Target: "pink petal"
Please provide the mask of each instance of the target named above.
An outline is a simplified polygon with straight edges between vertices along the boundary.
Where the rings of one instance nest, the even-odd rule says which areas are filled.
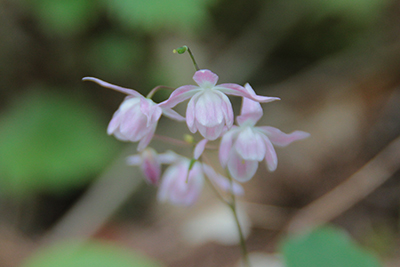
[[[142,158],[143,160],[141,165],[141,169],[145,176],[147,181],[152,184],[157,185],[160,179],[161,171],[161,165],[157,158],[158,156],[155,150],[150,148],[146,149],[142,152]]]
[[[241,185],[233,181],[231,181],[227,178],[215,172],[215,171],[211,166],[204,164],[203,165],[203,170],[211,182],[212,182],[219,188],[225,192],[230,192],[236,195],[243,195],[244,191]]]
[[[193,79],[200,87],[205,88],[210,88],[215,86],[218,80],[218,76],[214,73],[209,70],[205,69],[197,71],[196,72],[193,77]]]
[[[195,125],[198,130],[203,137],[211,141],[216,140],[221,134],[224,128],[224,123],[222,123],[219,125],[218,125],[211,127],[206,127],[195,121]]]
[[[271,142],[268,138],[267,136],[263,136],[263,138],[265,142],[266,148],[266,152],[265,159],[267,166],[268,170],[271,172],[275,171],[277,167],[278,161],[277,157],[276,152]]]
[[[229,95],[240,96],[245,97],[258,102],[264,103],[271,102],[276,100],[280,100],[281,99],[277,97],[273,97],[259,96],[258,95],[249,93],[245,88],[237,84],[227,83],[225,84],[221,84],[215,87],[214,89],[222,92]]]
[[[151,141],[154,135],[156,128],[157,125],[155,124],[149,131],[147,134],[142,137],[138,145],[137,150],[137,151],[141,151],[146,148]]]
[[[167,117],[174,120],[179,121],[185,121],[186,119],[178,113],[175,111],[169,108],[162,108],[162,113]]]
[[[116,112],[114,114],[109,124],[107,129],[107,133],[110,135],[112,134],[119,128],[123,118],[128,110],[132,108],[140,102],[139,98],[128,96],[123,101]]]
[[[257,170],[258,166],[258,161],[244,160],[235,152],[233,152],[230,157],[228,163],[228,168],[229,172],[233,178],[240,182],[245,182],[251,179],[255,174]]]
[[[218,91],[214,91],[219,94],[222,100],[222,110],[225,120],[226,125],[228,128],[228,129],[232,127],[234,120],[234,116],[233,112],[232,105],[228,97],[224,94]]]
[[[194,204],[198,198],[202,189],[204,178],[202,171],[201,164],[196,162],[188,174],[189,160],[185,158],[176,164],[170,166],[165,172],[161,182],[160,189],[158,193],[158,199],[162,201],[169,200],[172,204],[177,205],[183,205],[188,206]]]
[[[260,161],[264,159],[266,151],[265,143],[261,134],[253,131],[251,127],[246,127],[241,130],[235,142],[234,146],[237,152],[241,157],[242,159],[247,160],[253,160]]]
[[[220,124],[223,122],[224,116],[222,109],[222,101],[219,95],[209,90],[201,94],[198,98],[195,105],[195,117],[198,122],[202,125],[206,127],[212,127]]]
[[[144,98],[140,98],[140,110],[147,118],[147,122],[146,126],[148,127],[152,124],[157,123],[162,113],[162,109],[151,100],[149,99]]]
[[[208,141],[207,139],[204,139],[197,143],[196,147],[195,145],[194,154],[194,159],[198,160],[204,151],[206,145]]]
[[[227,132],[223,135],[220,143],[219,152],[219,159],[222,167],[225,168],[228,162],[232,147],[233,139],[234,136],[237,131],[237,127],[235,126],[233,126],[234,128]]]
[[[89,81],[94,82],[98,84],[103,87],[111,89],[125,94],[130,95],[137,97],[143,97],[141,94],[136,91],[132,89],[126,88],[111,84],[107,82],[101,80],[97,78],[91,77],[85,77],[81,80],[85,81]]]
[[[193,85],[186,85],[178,88],[174,90],[168,99],[159,104],[160,107],[164,108],[164,107],[168,108],[172,108],[176,106],[178,104],[193,96],[193,95],[202,90],[202,89],[197,86]]]
[[[257,122],[263,115],[263,110],[260,104],[257,102],[244,97],[242,101],[241,114],[241,115],[237,117],[237,121],[239,125],[241,125],[246,122],[251,124],[253,127]]]
[[[309,133],[301,131],[295,131],[289,134],[287,134],[274,127],[268,126],[265,126],[261,127],[257,127],[257,130],[258,129],[268,136],[268,137],[273,144],[279,146],[284,147],[295,141],[304,139],[309,137],[310,135]]]
[[[187,107],[186,114],[186,122],[189,129],[192,133],[194,133],[198,130],[197,129],[195,125],[195,105],[197,98],[200,94],[195,94],[190,100]]]

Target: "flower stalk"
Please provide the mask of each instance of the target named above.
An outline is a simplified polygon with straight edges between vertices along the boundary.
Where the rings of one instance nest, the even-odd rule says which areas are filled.
[[[192,60],[194,66],[196,70],[196,71],[200,70],[200,69],[197,64],[193,55],[193,54],[188,46],[185,45],[183,46],[173,50],[173,53],[183,54],[184,53],[187,51],[189,54]]]

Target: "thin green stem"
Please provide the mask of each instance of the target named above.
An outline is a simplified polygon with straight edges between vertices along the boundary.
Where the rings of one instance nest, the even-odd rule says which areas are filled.
[[[183,46],[173,50],[174,53],[182,54],[186,52],[186,50],[189,54],[192,60],[194,66],[196,70],[196,71],[200,70],[200,69],[197,64],[193,55],[193,54],[188,46],[185,45]]]
[[[235,195],[231,191],[232,197],[232,202],[228,204],[234,216],[235,222],[237,226],[240,240],[240,244],[242,255],[243,265],[246,267],[251,267],[249,260],[247,247],[246,243],[241,226],[239,220],[237,212],[236,205]]]
[[[233,189],[233,182],[232,178],[229,173],[229,171],[227,171],[228,175],[227,175],[230,181],[231,187],[230,194],[231,192],[231,201],[229,204],[229,206],[234,216],[235,222],[238,229],[239,236],[240,240],[240,245],[242,254],[243,266],[246,267],[251,267],[249,259],[247,247],[242,228],[240,224],[237,212],[236,199]]]
[[[189,47],[187,47],[187,50],[190,56],[195,67],[196,71],[200,70],[200,69],[197,64],[191,51]]]

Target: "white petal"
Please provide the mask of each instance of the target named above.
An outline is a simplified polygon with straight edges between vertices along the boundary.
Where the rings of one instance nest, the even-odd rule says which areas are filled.
[[[234,144],[234,146],[238,154],[245,160],[253,160],[260,161],[264,158],[266,151],[265,142],[263,139],[262,135],[257,132],[253,131],[252,127],[244,127],[240,132]]]
[[[244,160],[235,152],[232,152],[228,162],[228,168],[229,172],[233,178],[240,182],[245,182],[251,179],[255,174],[257,170],[258,166],[258,161]]]
[[[235,125],[231,130],[227,132],[223,135],[220,143],[219,152],[219,159],[222,167],[225,168],[228,162],[229,157],[231,152],[233,141],[233,139],[236,132],[237,134],[237,128]]]
[[[222,123],[224,119],[224,115],[222,109],[222,100],[218,94],[211,91],[205,91],[203,94],[199,95],[195,105],[195,117],[198,122],[202,125],[206,127],[212,127],[218,125]]]
[[[271,172],[275,171],[277,167],[278,161],[277,157],[276,152],[271,142],[268,138],[267,136],[263,136],[263,138],[265,142],[266,148],[266,152],[265,159],[267,166],[268,170]]]
[[[208,141],[207,139],[204,139],[197,143],[196,147],[195,145],[194,154],[194,159],[199,159],[199,158],[202,154],[204,151],[206,145]]]
[[[212,141],[212,140],[216,140],[219,136],[220,137],[225,125],[222,123],[219,125],[218,125],[211,127],[206,127],[195,121],[195,124],[201,135],[205,138]]]

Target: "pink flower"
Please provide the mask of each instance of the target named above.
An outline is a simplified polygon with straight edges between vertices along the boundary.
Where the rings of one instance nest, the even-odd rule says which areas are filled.
[[[243,195],[243,188],[238,184],[234,182],[231,183],[227,178],[215,172],[215,171],[211,166],[195,161],[190,168],[191,160],[185,157],[176,154],[170,151],[164,154],[169,158],[165,161],[175,161],[172,165],[168,167],[163,175],[158,193],[158,199],[163,202],[168,201],[175,205],[180,205],[189,206],[194,204],[200,196],[204,182],[204,173],[216,187],[226,192],[231,192],[236,195]]]
[[[224,168],[227,167],[232,177],[241,182],[249,181],[254,175],[258,167],[258,162],[265,160],[269,171],[274,171],[277,167],[277,156],[273,145],[285,147],[294,141],[303,139],[309,137],[308,133],[301,131],[295,131],[289,134],[285,134],[276,128],[268,126],[258,127],[254,126],[263,115],[263,111],[260,104],[247,98],[243,98],[241,111],[241,115],[237,117],[237,122],[239,126],[235,126],[223,135],[220,145],[219,156],[221,164]],[[245,88],[249,91],[253,91],[250,85],[246,83]]]
[[[114,113],[113,117],[108,126],[107,132],[109,135],[113,135],[118,139],[124,141],[139,142],[137,149],[138,151],[142,151],[150,142],[155,132],[159,120],[162,114],[163,114],[175,120],[181,121],[185,120],[180,114],[167,107],[161,107],[150,99],[146,98],[136,91],[131,89],[121,87],[108,83],[96,78],[88,77],[84,77],[83,81],[92,81],[104,87],[112,89],[124,93],[128,95],[121,104],[118,110]]]
[[[169,153],[159,154],[153,149],[148,147],[139,154],[130,156],[127,159],[127,164],[134,166],[140,166],[141,170],[145,177],[147,182],[154,185],[158,185],[160,179],[161,173],[161,164],[170,164],[175,160],[175,156]]]
[[[228,83],[217,85],[218,76],[209,70],[204,69],[198,71],[194,74],[193,79],[199,86],[187,85],[177,88],[171,95],[169,99],[160,104],[160,106],[171,108],[185,100],[191,98],[188,104],[186,114],[186,122],[189,129],[192,133],[199,131],[202,136],[209,140],[215,140],[220,136],[225,126],[232,128],[234,117],[231,103],[226,95],[242,96],[256,101],[265,103],[280,99],[275,97],[257,96],[253,90],[250,92],[243,87],[237,84]]]
[[[200,162],[195,162],[189,171],[190,161],[188,158],[178,156],[178,157],[175,163],[168,167],[163,176],[158,193],[158,199],[163,202],[168,201],[175,205],[180,205],[189,206],[195,203],[199,197],[204,183],[204,176]]]

